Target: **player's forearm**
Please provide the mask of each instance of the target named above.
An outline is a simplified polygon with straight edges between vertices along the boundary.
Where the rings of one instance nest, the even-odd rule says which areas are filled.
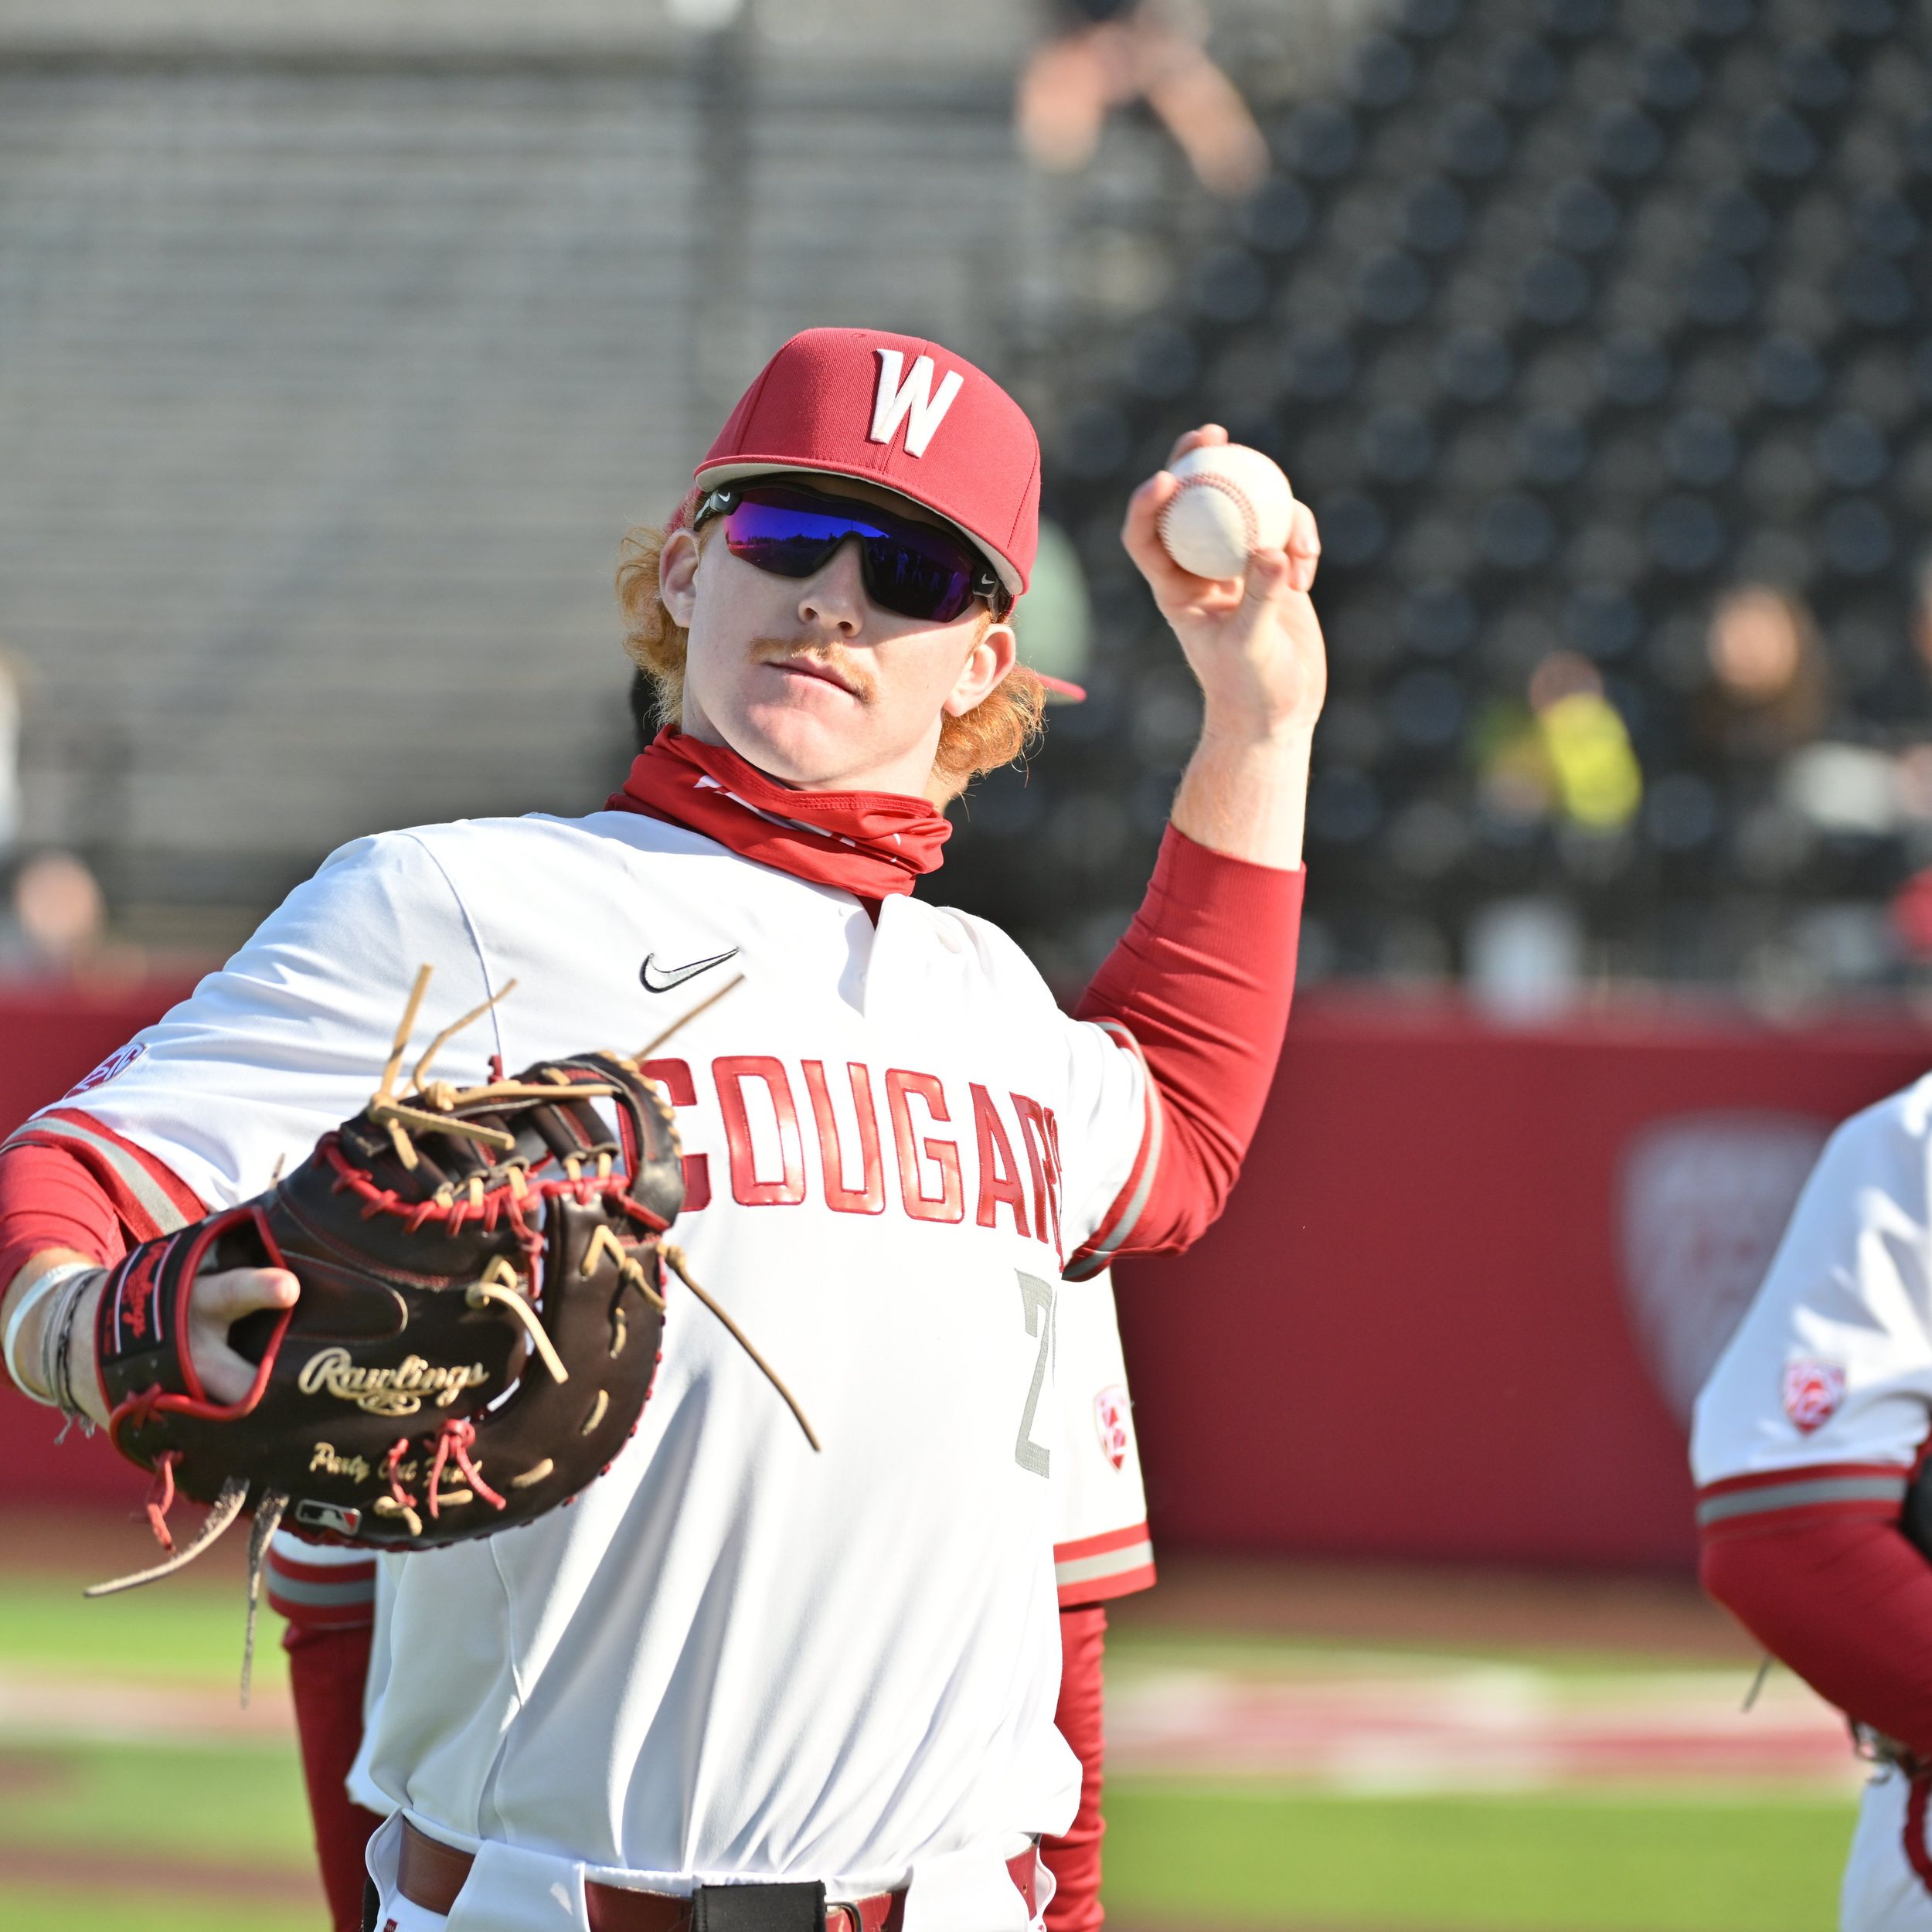
[[[1259,719],[1222,719],[1211,708],[1199,743],[1185,771],[1172,807],[1175,827],[1204,848],[1255,864],[1289,870],[1301,864],[1313,727],[1298,719],[1276,726]]]
[[[1766,1648],[1846,1714],[1932,1759],[1932,1658],[1923,1638],[1932,1622],[1932,1566],[1890,1522],[1838,1516],[1821,1521],[1774,1522],[1748,1533],[1706,1535],[1700,1573],[1706,1591],[1730,1610]]]
[[[1165,1118],[1158,1169],[1123,1253],[1175,1250],[1191,1243],[1219,1214],[1238,1175],[1270,1089],[1292,1001],[1304,874],[1214,851],[1185,830],[1178,819],[1165,838],[1142,906],[1075,1009],[1080,1019],[1117,1020],[1132,1034],[1145,1056]]]

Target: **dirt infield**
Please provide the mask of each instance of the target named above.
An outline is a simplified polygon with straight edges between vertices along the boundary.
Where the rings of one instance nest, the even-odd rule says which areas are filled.
[[[9,1573],[110,1578],[145,1567],[158,1560],[159,1553],[141,1505],[147,1479],[139,1469],[128,1466],[129,1503],[126,1513],[96,1509],[59,1511],[41,1508],[0,1509],[0,1546]],[[201,1580],[245,1577],[247,1534],[242,1529],[232,1531],[196,1562],[185,1576]],[[178,1541],[185,1543],[202,1512],[194,1505],[182,1504],[170,1518],[170,1526]]]
[[[1124,1632],[1209,1631],[1290,1639],[1481,1648],[1638,1652],[1662,1658],[1748,1662],[1757,1654],[1750,1638],[1687,1579],[1577,1573],[1539,1573],[1446,1565],[1346,1563],[1319,1559],[1209,1556],[1161,1551],[1158,1587],[1113,1606],[1111,1621]],[[0,1511],[0,1545],[12,1572],[111,1577],[153,1561],[155,1546],[139,1508],[140,1472],[131,1471],[128,1512]],[[208,1584],[243,1574],[246,1538],[231,1534],[196,1564],[192,1576]]]
[[[1686,1578],[1526,1571],[1430,1564],[1363,1564],[1310,1558],[1206,1555],[1158,1550],[1160,1580],[1156,1588],[1117,1604],[1111,1620],[1125,1630],[1184,1628],[1292,1638],[1638,1651],[1714,1660],[1753,1656],[1751,1641]],[[152,1562],[155,1548],[139,1506],[141,1477],[131,1469],[128,1511],[0,1510],[0,1546],[12,1572],[111,1576]],[[245,1536],[231,1534],[196,1564],[193,1575],[206,1581],[245,1573]]]
[[[0,1845],[0,1893],[10,1886],[39,1886],[173,1898],[193,1897],[280,1907],[314,1906],[319,1914],[324,1910],[319,1879],[308,1870],[242,1869],[215,1861],[115,1852],[97,1845],[89,1848],[83,1857],[70,1850]]]

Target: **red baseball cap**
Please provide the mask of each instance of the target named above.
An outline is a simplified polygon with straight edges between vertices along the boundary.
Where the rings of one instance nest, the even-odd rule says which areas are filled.
[[[929,340],[868,329],[821,328],[797,334],[777,352],[737,404],[694,477],[703,488],[774,471],[806,471],[848,476],[889,488],[951,522],[971,539],[1015,597],[1026,590],[1036,550],[1041,462],[1037,436],[1023,410],[998,383],[970,362]]]

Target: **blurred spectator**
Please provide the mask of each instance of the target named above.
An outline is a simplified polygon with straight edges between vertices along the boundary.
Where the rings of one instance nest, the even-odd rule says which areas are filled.
[[[1036,165],[1058,172],[1077,171],[1092,161],[1107,114],[1143,98],[1176,141],[1202,185],[1219,195],[1239,197],[1257,188],[1268,168],[1267,145],[1237,90],[1203,49],[1206,22],[1196,9],[1170,0],[1059,0],[1060,29],[1035,49],[1021,75],[1016,96],[1016,122],[1022,146]]]
[[[1889,910],[1893,934],[1908,958],[1922,966],[1932,960],[1932,868],[1925,867],[1932,848],[1932,743],[1920,743],[1905,746],[1896,760],[1891,799],[1903,829],[1910,861],[1922,868],[1910,876],[1893,898]],[[1927,679],[1932,682],[1932,558],[1921,563],[1917,577],[1910,631],[1914,655]]]
[[[12,961],[17,971],[36,976],[66,977],[84,971],[100,952],[106,933],[105,902],[100,887],[87,863],[72,852],[52,849],[39,854],[22,864],[15,879],[12,893]]]
[[[1549,655],[1532,674],[1528,693],[1553,781],[1557,806],[1570,821],[1595,832],[1619,831],[1634,818],[1643,796],[1641,774],[1624,722],[1606,696],[1600,674],[1590,661],[1572,651]]]
[[[1492,815],[1520,822],[1550,818],[1599,835],[1620,832],[1634,819],[1642,799],[1641,773],[1624,720],[1606,696],[1600,674],[1589,660],[1573,651],[1557,651],[1545,658],[1532,672],[1527,688],[1528,709],[1495,713],[1476,739],[1479,790],[1485,806]]]
[[[1816,626],[1808,608],[1792,595],[1769,585],[1745,585],[1724,593],[1713,611],[1706,639],[1710,680],[1702,708],[1702,726],[1713,748],[1727,758],[1744,763],[1773,764],[1815,737],[1825,719],[1828,690],[1825,661]]]

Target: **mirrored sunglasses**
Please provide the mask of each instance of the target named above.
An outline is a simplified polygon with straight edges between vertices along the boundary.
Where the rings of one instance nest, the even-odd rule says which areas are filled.
[[[726,546],[732,555],[777,577],[801,580],[815,574],[849,538],[859,541],[862,580],[868,597],[883,609],[921,621],[951,622],[964,614],[976,599],[985,601],[996,617],[1005,617],[1012,600],[985,557],[951,529],[902,518],[882,508],[787,482],[755,481],[719,486],[704,496],[692,521],[694,532],[715,517],[723,519]]]

